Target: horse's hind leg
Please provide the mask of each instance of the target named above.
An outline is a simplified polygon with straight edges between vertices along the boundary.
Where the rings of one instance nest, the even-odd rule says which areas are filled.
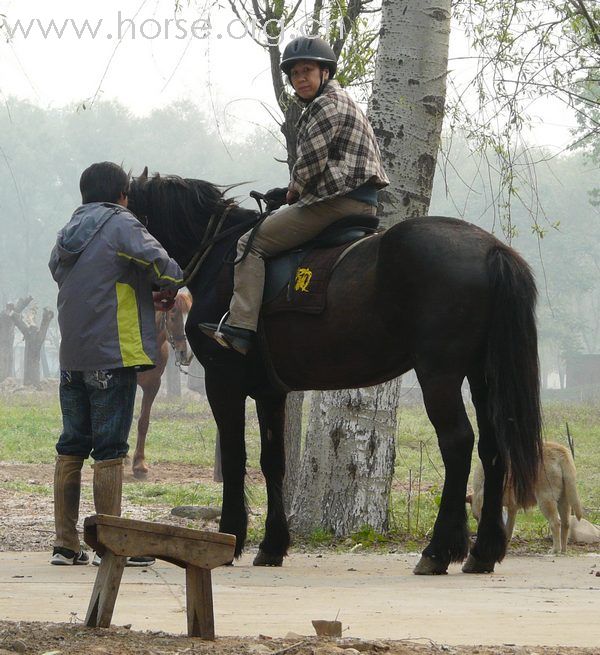
[[[261,468],[266,481],[267,495],[267,514],[265,528],[265,535],[253,564],[257,566],[281,566],[289,545],[289,534],[283,499],[283,482],[285,469],[284,429],[286,396],[282,395],[277,397],[267,397],[257,398],[256,403],[260,426],[261,442]]]
[[[466,414],[461,394],[462,377],[455,374],[449,375],[427,375],[417,369],[417,373],[422,390],[427,413],[436,431],[441,452],[445,467],[445,478],[440,506],[430,543],[424,550],[413,573],[422,575],[445,574],[450,561],[461,561],[466,557],[468,550],[468,540],[465,498],[474,438],[473,431]]]
[[[205,371],[205,380],[207,396],[217,425],[220,441],[223,484],[222,510],[219,528],[220,532],[236,535],[235,557],[239,557],[243,553],[247,532],[247,510],[245,500],[244,487],[246,470],[245,425],[245,410],[246,392],[234,382],[243,378],[243,374],[234,368],[218,367],[213,368],[206,366]]]
[[[478,453],[482,463],[485,477],[483,506],[478,528],[476,541],[463,568],[464,573],[480,573],[493,572],[495,563],[502,560],[505,554],[507,539],[502,514],[502,506],[505,472],[504,465],[500,457],[493,428],[488,416],[488,390],[482,376],[469,376],[472,398],[476,411],[479,434]],[[512,519],[514,525],[514,515]]]

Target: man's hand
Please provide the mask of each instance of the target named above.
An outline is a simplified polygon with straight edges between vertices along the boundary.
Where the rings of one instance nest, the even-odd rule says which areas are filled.
[[[164,290],[160,291],[153,292],[153,297],[154,307],[156,311],[161,311],[166,312],[173,308],[177,294],[177,290]]]
[[[294,204],[298,201],[299,197],[299,193],[294,190],[288,189],[286,196],[286,201],[288,205],[290,205]]]

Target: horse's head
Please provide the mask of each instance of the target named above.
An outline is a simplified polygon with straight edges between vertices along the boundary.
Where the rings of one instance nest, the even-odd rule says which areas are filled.
[[[149,178],[147,166],[141,175],[131,179],[129,191],[129,208],[183,268],[187,265],[200,243],[211,216],[230,201],[224,199],[222,191],[216,186],[206,181],[181,177],[172,175],[166,176],[155,174]]]
[[[173,308],[166,313],[165,320],[165,326],[168,340],[175,353],[176,360],[177,364],[188,365],[193,357],[191,350],[188,345],[185,333],[185,319],[191,307],[191,296],[185,292],[179,292],[176,298]]]

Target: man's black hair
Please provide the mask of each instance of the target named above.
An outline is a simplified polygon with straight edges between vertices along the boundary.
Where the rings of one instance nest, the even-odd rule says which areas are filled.
[[[129,184],[129,175],[124,171],[122,167],[111,162],[102,162],[93,164],[82,173],[80,180],[80,188],[83,204],[95,202],[103,202],[116,203],[122,194],[127,195]]]

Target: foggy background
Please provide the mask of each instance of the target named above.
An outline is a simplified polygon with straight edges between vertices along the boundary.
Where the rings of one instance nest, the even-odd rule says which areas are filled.
[[[266,108],[277,114],[267,53],[249,37],[228,9],[215,7],[212,2],[194,2],[174,15],[174,0],[124,2],[106,1],[100,6],[87,2],[0,1],[0,10],[12,28],[18,19],[23,27],[32,26],[27,38],[20,31],[0,42],[0,306],[30,293],[38,307],[55,307],[56,289],[46,266],[57,233],[79,203],[78,180],[82,170],[95,161],[112,160],[139,174],[146,164],[151,171],[200,178],[225,185],[249,181],[233,192],[241,202],[251,188],[264,189],[287,184],[287,165],[278,126]],[[567,353],[600,353],[600,256],[598,232],[599,209],[590,203],[590,192],[599,186],[598,168],[585,160],[585,152],[566,150],[575,118],[562,106],[545,100],[532,108],[535,128],[522,135],[524,158],[517,165],[529,167],[536,192],[522,188],[523,198],[514,202],[512,220],[517,231],[511,243],[533,265],[540,290],[539,318],[544,385],[557,386]],[[493,160],[493,152],[472,156],[460,135],[445,138],[430,213],[460,217],[488,229],[503,239],[501,214],[495,201],[496,175],[485,163]],[[450,69],[456,84],[469,86],[469,52],[460,30],[453,30]],[[72,19],[79,29],[85,19],[96,28],[102,22],[95,38],[86,32],[79,39],[68,25],[60,39],[54,32],[45,39],[37,28],[53,19],[59,27]],[[199,37],[176,38],[180,33],[165,34],[165,21],[176,17],[188,31],[200,19]],[[135,38],[131,31],[117,38],[119,21],[135,20]]]

